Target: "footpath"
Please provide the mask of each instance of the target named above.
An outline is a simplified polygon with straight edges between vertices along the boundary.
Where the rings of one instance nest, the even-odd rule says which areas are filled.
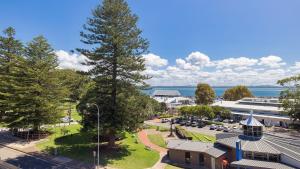
[[[142,144],[143,144],[147,147],[149,147],[149,148],[158,152],[159,152],[160,156],[160,158],[156,164],[152,167],[150,168],[153,169],[164,169],[167,164],[163,162],[165,160],[162,160],[166,157],[167,151],[167,149],[165,148],[160,147],[154,144],[149,140],[147,136],[147,131],[145,130],[143,130],[138,133],[138,137]]]

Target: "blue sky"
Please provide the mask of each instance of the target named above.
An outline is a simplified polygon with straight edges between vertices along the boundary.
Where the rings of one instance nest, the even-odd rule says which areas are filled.
[[[238,70],[232,70],[237,67],[243,67],[245,72],[247,67],[258,70],[257,74],[271,70],[284,71],[279,77],[291,76],[291,72],[298,72],[297,65],[300,60],[300,9],[299,11],[300,1],[296,0],[285,1],[273,0],[253,0],[249,1],[233,0],[222,1],[212,0],[129,0],[128,2],[133,12],[139,16],[139,27],[143,30],[143,34],[150,42],[149,51],[155,55],[146,60],[153,63],[168,62],[158,67],[148,62],[149,72],[155,79],[151,83],[157,85],[195,84],[199,81],[206,81],[212,83],[220,83],[220,81],[207,80],[207,73],[213,73],[231,71],[223,69],[232,69],[231,73],[242,73]],[[0,30],[12,25],[16,29],[18,38],[26,42],[36,36],[41,34],[45,36],[57,51],[66,52],[81,46],[79,33],[91,11],[100,1],[92,0],[29,0],[25,1],[15,0],[1,1],[0,10]],[[183,81],[178,76],[175,84],[167,84],[161,80],[171,78],[164,76],[168,69],[179,68],[183,77],[197,71],[200,80]],[[248,64],[230,66],[217,66],[218,63],[248,62]],[[199,54],[204,54],[204,61],[208,56],[210,64],[194,64],[196,58],[203,61],[203,56]],[[258,82],[260,84],[274,84],[276,79]],[[235,81],[229,83],[239,83],[256,84],[245,80]],[[64,61],[74,57],[80,60],[80,56],[69,54]],[[200,52],[192,59],[187,57],[193,52]],[[271,66],[263,63],[269,62],[273,64],[274,60],[280,64]],[[295,67],[296,70],[289,70],[289,67]],[[225,78],[223,83],[229,82]],[[239,59],[243,57],[249,60]],[[193,65],[199,67],[194,69]]]

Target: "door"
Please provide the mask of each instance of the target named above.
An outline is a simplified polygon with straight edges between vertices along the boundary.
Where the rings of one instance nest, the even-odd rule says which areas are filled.
[[[211,169],[215,169],[215,158],[211,157]]]
[[[199,165],[202,166],[204,165],[204,156],[201,152],[199,155]]]

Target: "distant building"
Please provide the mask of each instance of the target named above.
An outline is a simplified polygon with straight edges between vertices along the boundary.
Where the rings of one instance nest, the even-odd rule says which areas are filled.
[[[300,167],[300,140],[297,140],[289,138],[281,138],[264,135],[262,129],[263,125],[251,115],[246,120],[241,122],[243,129],[243,133],[224,133],[218,134],[216,144],[184,140],[169,140],[167,147],[168,149],[168,156],[172,163],[175,163],[187,168],[195,168],[226,169],[236,168],[243,169],[249,168],[254,169],[292,169]]]
[[[177,90],[155,90],[152,95],[154,97],[177,97],[181,96],[180,92]]]
[[[179,106],[186,105],[190,105],[194,104],[194,101],[190,98],[186,97],[182,97],[179,91],[177,90],[155,90],[152,95],[152,98],[159,102],[165,102],[170,111],[170,109],[174,109]]]
[[[266,126],[280,126],[287,127],[290,122],[291,122],[290,118],[286,115],[282,114],[283,110],[280,106],[281,106],[281,104],[278,99],[279,98],[243,98],[243,99],[236,101],[218,101],[214,103],[213,102],[213,106],[219,106],[230,109],[233,115],[233,119],[237,120],[238,121],[244,119],[248,116],[250,111],[253,111],[253,116]]]

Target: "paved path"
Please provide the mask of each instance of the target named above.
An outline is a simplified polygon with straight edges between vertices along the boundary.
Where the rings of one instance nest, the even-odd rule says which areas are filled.
[[[167,149],[165,148],[163,148],[154,144],[149,140],[147,136],[147,132],[144,130],[143,130],[138,133],[139,140],[146,146],[158,152],[159,152],[160,156],[160,158],[157,162],[153,167],[150,168],[153,169],[164,169],[166,165],[166,163],[162,162],[163,158],[165,157],[167,153]]]
[[[143,130],[139,132],[138,135],[140,141],[146,146],[147,146],[152,149],[160,153],[166,153],[167,151],[167,149],[165,148],[163,148],[154,144],[149,140],[147,136],[147,132],[144,130]]]

